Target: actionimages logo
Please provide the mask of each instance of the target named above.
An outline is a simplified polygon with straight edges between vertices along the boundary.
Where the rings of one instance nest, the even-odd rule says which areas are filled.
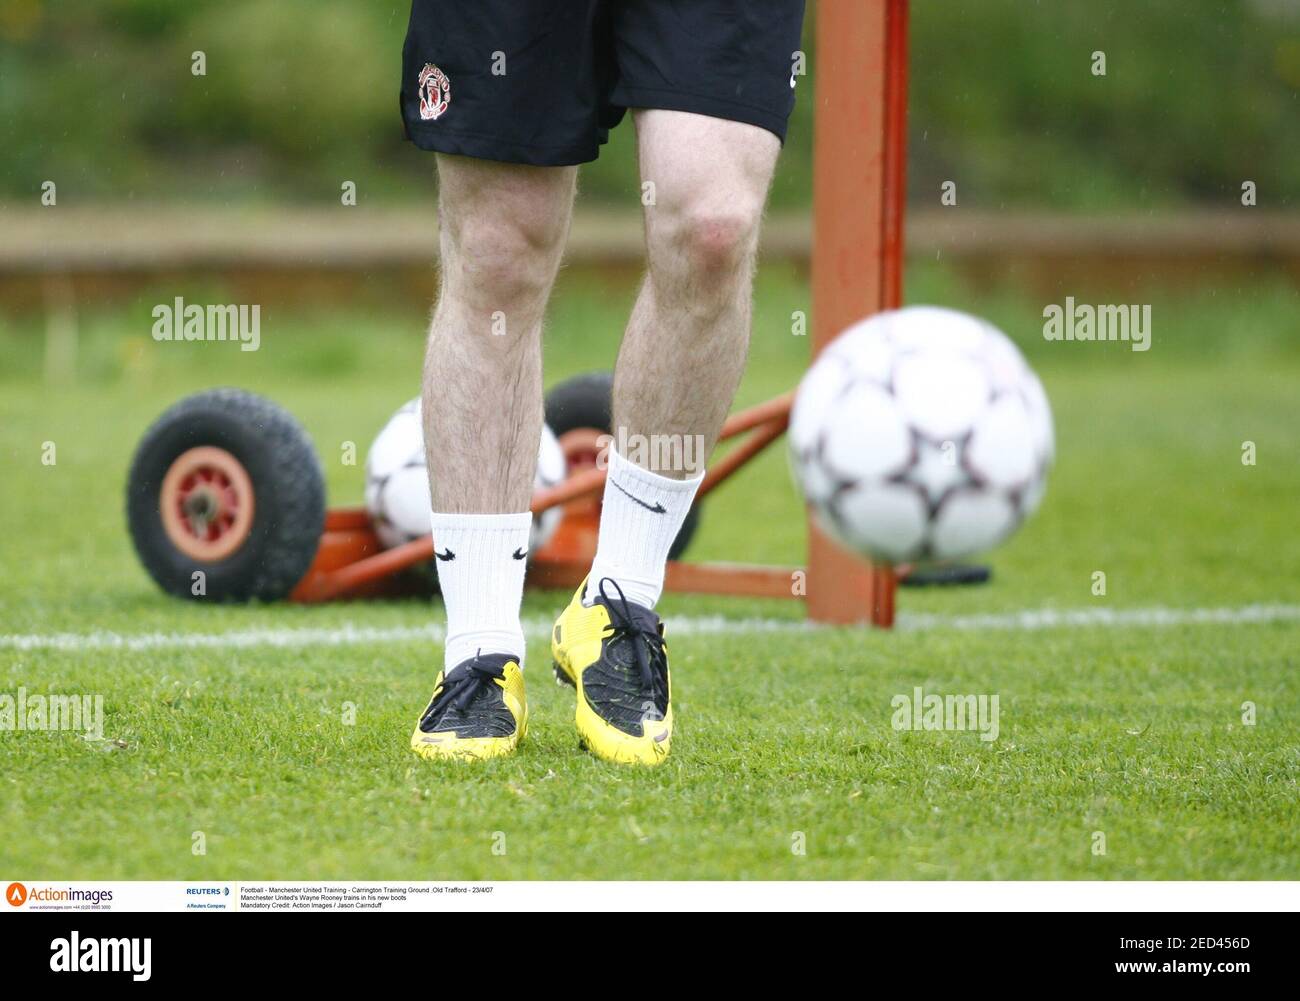
[[[51,941],[50,970],[57,973],[72,972],[131,973],[133,981],[148,981],[151,976],[151,938],[81,938],[77,931],[73,931],[68,938],[56,938]]]
[[[12,882],[7,887],[5,893],[6,902],[12,907],[20,907],[30,901],[34,908],[44,905],[71,905],[71,907],[53,906],[48,909],[85,909],[111,903],[113,899],[113,890],[88,889],[35,886],[29,888],[19,882]]]

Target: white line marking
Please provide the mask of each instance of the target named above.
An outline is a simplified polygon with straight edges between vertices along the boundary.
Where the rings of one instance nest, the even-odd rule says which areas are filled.
[[[70,651],[122,649],[132,651],[143,651],[160,649],[229,648],[336,646],[412,642],[441,642],[445,632],[440,626],[370,628],[347,624],[335,628],[263,629],[240,630],[221,633],[163,633],[121,634],[107,631],[0,636],[0,648],[12,648],[20,650],[47,649]]]
[[[1064,610],[1044,609],[1002,614],[979,614],[957,616],[899,613],[897,620],[897,628],[917,631],[934,629],[1031,631],[1044,629],[1099,626],[1111,628],[1146,627],[1162,627],[1205,624],[1244,625],[1300,620],[1300,606],[1254,604],[1249,606],[1187,609],[1155,607],[1120,610],[1105,608]]]
[[[124,634],[108,632],[0,635],[0,649],[78,652],[115,649],[138,651],[177,649],[294,648],[314,646],[346,646],[405,643],[440,643],[445,635],[442,625],[432,623],[424,626],[367,627],[350,624],[328,628],[258,628],[218,633],[158,633]],[[1110,628],[1165,627],[1189,625],[1246,625],[1300,621],[1300,605],[1253,605],[1234,607],[1180,609],[1160,607],[1129,609],[1023,610],[1015,613],[950,616],[901,612],[896,623],[899,631],[968,630],[1034,631],[1059,628],[1099,627]],[[760,633],[814,631],[823,628],[801,620],[685,616],[667,618],[669,635],[740,635]],[[525,635],[535,640],[548,638],[552,624],[550,620],[525,620]]]

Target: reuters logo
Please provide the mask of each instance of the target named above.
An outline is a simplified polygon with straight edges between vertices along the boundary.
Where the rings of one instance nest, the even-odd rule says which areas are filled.
[[[22,884],[18,882],[10,883],[5,892],[6,900],[11,906],[18,907],[23,905],[27,899],[28,893],[27,888]]]

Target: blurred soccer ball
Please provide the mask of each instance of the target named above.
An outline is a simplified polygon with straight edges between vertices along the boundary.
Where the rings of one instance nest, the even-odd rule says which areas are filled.
[[[792,413],[789,437],[795,477],[820,526],[845,546],[880,561],[896,563],[948,560],[985,551],[1007,538],[1039,506],[1054,453],[1053,417],[1041,384],[1013,343],[991,324],[966,314],[936,307],[914,307],[879,314],[850,328],[824,351],[800,383]]]
[[[425,460],[420,401],[416,398],[399,409],[376,437],[367,455],[365,500],[381,543],[389,549],[430,533],[431,498]],[[557,439],[549,427],[543,425],[534,488],[558,486],[566,477],[566,460]],[[529,552],[535,552],[549,541],[563,516],[563,508],[556,506],[534,518],[530,535]]]

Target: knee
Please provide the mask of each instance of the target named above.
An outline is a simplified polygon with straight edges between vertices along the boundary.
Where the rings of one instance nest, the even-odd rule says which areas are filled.
[[[713,287],[727,287],[747,274],[754,255],[761,209],[736,202],[724,205],[698,204],[668,210],[648,232],[651,270],[685,272],[685,276],[706,279],[702,284]]]
[[[470,299],[496,305],[503,310],[527,308],[545,298],[558,263],[561,235],[548,225],[525,219],[506,219],[489,214],[464,220],[444,240],[444,264],[455,283]]]

